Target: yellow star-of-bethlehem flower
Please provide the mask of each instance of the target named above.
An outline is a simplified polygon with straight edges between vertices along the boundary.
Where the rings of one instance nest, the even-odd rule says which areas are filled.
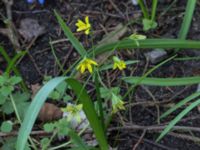
[[[67,112],[68,113],[67,117],[67,121],[71,121],[72,119],[76,119],[76,120],[79,124],[81,121],[80,111],[82,110],[83,105],[81,104],[76,105],[70,104],[68,104],[66,108],[61,108],[61,109],[63,112]]]
[[[84,31],[85,31],[85,34],[88,35],[90,33],[91,25],[89,21],[89,17],[87,15],[85,18],[85,22],[84,22],[81,20],[79,18],[76,24],[77,28],[77,32]]]
[[[113,57],[113,62],[114,60],[113,68],[114,70],[118,68],[120,70],[122,70],[126,68],[126,64],[122,59],[121,61],[118,57],[114,56]]]
[[[93,70],[92,66],[97,66],[98,65],[97,62],[96,62],[93,60],[88,58],[84,58],[79,64],[76,69],[79,70],[80,70],[81,73],[84,73],[86,69],[91,73],[93,72]]]
[[[119,111],[120,110],[125,110],[124,103],[119,96],[116,95],[112,93],[112,99],[111,97],[112,103],[112,113],[115,113]]]

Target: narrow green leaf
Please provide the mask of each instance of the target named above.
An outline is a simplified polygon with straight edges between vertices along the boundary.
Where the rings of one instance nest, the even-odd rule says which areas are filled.
[[[159,0],[153,0],[152,6],[151,19],[153,21],[155,21],[156,12],[158,1]]]
[[[192,100],[200,96],[200,92],[197,92],[189,96],[182,100],[174,106],[172,107],[160,116],[160,119],[163,119],[164,118],[179,108]]]
[[[64,32],[64,33],[68,39],[69,39],[73,46],[82,57],[84,57],[87,53],[83,46],[82,45],[77,39],[71,31],[70,29],[66,24],[59,14],[54,10],[54,12],[59,24],[60,24],[61,27]]]
[[[144,18],[149,19],[149,17],[148,10],[143,1],[144,0],[139,0],[137,1],[141,9],[144,16]]]
[[[12,60],[11,59],[4,48],[1,46],[0,47],[0,53],[4,58],[8,64],[12,64]],[[14,72],[16,76],[21,76],[20,72],[19,71],[14,65],[12,68],[12,69]],[[21,85],[22,89],[26,92],[28,92],[28,90],[26,86],[26,85],[22,79]]]
[[[12,59],[8,65],[5,72],[9,75],[12,69],[13,70],[14,70],[14,66],[15,66],[17,61],[27,53],[27,51],[21,51],[15,55],[13,59],[12,57]]]
[[[196,0],[188,0],[187,3],[186,10],[184,15],[184,19],[182,23],[180,31],[178,37],[181,39],[186,39],[190,26],[192,21],[193,15],[195,8],[196,4]]]
[[[178,116],[175,117],[167,126],[161,133],[157,139],[156,141],[158,142],[159,141],[172,129],[174,125],[178,122],[189,112],[194,108],[200,104],[200,99],[196,100],[196,101],[192,103],[180,113],[179,112]]]
[[[96,47],[92,53],[92,51],[93,49],[90,50],[90,54],[91,56],[94,52],[96,55],[109,51],[116,50],[136,48],[144,49],[151,48],[161,48],[165,49],[178,48],[185,49],[189,48],[190,49],[200,49],[200,42],[198,41],[185,40],[177,39],[150,39],[138,40],[137,43],[130,39],[124,39],[119,42],[115,42],[110,44],[103,45],[99,47]]]
[[[194,76],[196,77],[191,77],[175,78],[152,78],[148,77],[143,79],[140,83],[140,84],[154,86],[180,86],[187,85],[196,84],[200,83],[200,76]],[[121,79],[125,80],[124,81],[129,83],[134,84],[138,82],[138,79],[139,81],[141,77],[125,77]]]

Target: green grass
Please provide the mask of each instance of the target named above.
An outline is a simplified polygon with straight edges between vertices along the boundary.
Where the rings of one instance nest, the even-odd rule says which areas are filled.
[[[147,77],[143,79],[140,83],[140,84],[152,86],[180,86],[187,85],[196,84],[200,83],[200,76],[197,76],[193,77],[188,77],[172,78],[155,78]],[[122,78],[125,82],[133,84],[135,84],[142,78],[140,77],[125,77],[123,78]]]
[[[179,39],[151,39],[137,40],[137,41],[126,38],[120,41],[102,45],[97,45],[88,50],[87,51],[74,35],[70,29],[60,15],[55,10],[54,12],[57,20],[64,33],[81,57],[76,63],[72,65],[74,69],[78,61],[87,55],[93,57],[94,55],[97,56],[103,53],[108,52],[113,52],[116,50],[137,49],[143,50],[144,49],[151,49],[160,48],[168,50],[169,49],[200,49],[200,41],[184,40],[188,33],[192,18],[196,2],[196,0],[188,0],[186,11],[181,29],[179,33]],[[25,117],[21,127],[19,133],[17,140],[17,150],[23,150],[37,117],[40,110],[43,105],[47,99],[48,96],[60,83],[65,82],[71,87],[71,89],[75,94],[78,99],[78,102],[83,104],[83,109],[86,115],[91,127],[93,130],[101,150],[108,150],[108,145],[107,140],[104,129],[104,123],[101,122],[97,113],[94,107],[93,101],[87,93],[83,86],[76,80],[72,78],[66,77],[56,77],[44,85],[39,91],[34,98],[31,104]],[[200,77],[160,78],[153,78],[147,77],[148,75],[163,64],[175,58],[177,56],[175,55],[162,62],[151,69],[141,77],[125,77],[121,79],[128,83],[133,84],[133,87],[140,84],[155,86],[179,86],[195,84],[200,83]],[[186,109],[185,109],[176,117],[175,117],[161,134],[158,138],[157,141],[161,139],[165,135],[166,135],[179,120],[196,106],[200,104],[200,99],[190,104]],[[170,114],[179,108],[200,95],[199,93],[196,93],[186,98],[162,115],[161,118],[163,118]],[[22,55],[16,56],[12,61],[4,50],[0,46],[0,51],[10,65],[9,69],[9,73],[12,67],[15,72],[14,62]],[[70,132],[69,136],[71,137],[75,144],[87,149],[87,145],[86,147],[85,144],[75,132]],[[147,8],[144,4],[142,0],[138,0],[139,3],[143,12],[145,18],[150,19]],[[151,20],[155,20],[157,4],[158,2],[157,0],[153,0],[152,10],[151,15]],[[55,58],[62,72],[66,72],[63,68],[56,56],[54,52],[53,47],[51,47]],[[99,86],[98,80],[95,80],[95,84],[97,88],[97,95],[100,99],[99,91]],[[101,67],[108,70],[111,66],[108,65]],[[101,119],[104,119],[104,117],[101,113]],[[135,61],[131,61],[130,64],[137,62]],[[99,103],[102,103],[99,98]],[[125,94],[126,96],[130,90]]]

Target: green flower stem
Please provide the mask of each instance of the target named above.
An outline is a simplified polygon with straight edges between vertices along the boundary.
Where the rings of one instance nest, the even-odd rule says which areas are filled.
[[[143,0],[138,0],[138,3],[141,9],[144,16],[144,18],[149,19],[149,16],[147,8],[144,3]]]
[[[54,131],[49,141],[48,142],[46,147],[44,147],[46,148],[41,150],[46,150],[47,147],[48,149],[48,147],[51,143],[54,138],[57,134],[57,130],[55,131]]]
[[[11,100],[12,105],[14,109],[16,116],[20,124],[22,124],[22,121],[19,115],[15,102],[11,93],[9,96]],[[30,137],[29,136],[29,140],[31,144],[34,149],[35,150],[37,150],[37,147],[36,146]]]
[[[53,47],[51,39],[50,40],[49,45],[50,43],[51,50],[56,62],[59,67],[60,71],[59,69],[59,73],[61,71],[63,74],[65,72],[63,67],[65,66],[62,66],[57,56],[56,55],[54,47]]]
[[[152,9],[151,16],[151,20],[154,21],[155,21],[156,12],[158,0],[153,0]]]
[[[22,123],[21,119],[18,112],[16,105],[13,98],[12,94],[8,95],[10,96],[11,102],[15,112],[17,118],[20,124]]]

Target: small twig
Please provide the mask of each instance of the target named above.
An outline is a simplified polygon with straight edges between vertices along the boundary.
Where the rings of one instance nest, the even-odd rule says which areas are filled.
[[[158,102],[157,101],[156,99],[149,89],[142,85],[141,87],[147,92],[149,96],[153,99],[154,103]],[[160,118],[159,120],[160,116],[160,109],[158,104],[155,104],[157,111],[157,121],[159,125],[160,123]]]
[[[148,107],[146,106],[151,107],[157,105],[162,105],[169,102],[169,100],[161,101],[153,102],[148,100],[148,101],[141,102],[131,103],[124,106],[129,107],[133,107],[139,105],[145,106]]]
[[[109,0],[109,1],[116,11],[124,18],[125,18],[124,14],[122,12],[117,6],[118,5],[114,5],[116,4],[111,0]]]
[[[190,136],[188,135],[182,134],[171,132],[167,134],[169,134],[169,135],[179,138],[186,140],[189,140],[194,142],[198,142],[199,143],[200,142],[200,138],[194,136]]]
[[[143,141],[144,142],[145,142],[149,144],[153,145],[160,148],[164,150],[175,150],[172,148],[170,148],[161,144],[155,142],[144,138]],[[134,137],[138,139],[139,137],[135,135],[131,135]]]
[[[12,11],[13,0],[3,0],[4,3],[6,8],[7,18],[6,22],[7,28],[7,32],[6,30],[6,28],[3,32],[1,32],[8,37],[12,43],[15,49],[18,50],[20,46],[19,41],[17,35],[16,29],[12,21],[12,13],[11,9]],[[7,33],[5,34],[5,30]]]
[[[32,55],[31,55],[29,51],[27,51],[27,54],[32,62],[35,68],[39,75],[43,77],[44,76],[40,70],[36,62],[35,61],[35,60]]]
[[[32,131],[30,134],[30,135],[35,136],[48,136],[52,134],[53,133],[48,133],[44,131]],[[9,133],[0,132],[0,137],[4,137],[17,136],[18,135],[18,131],[14,131]]]
[[[142,141],[142,140],[144,137],[146,133],[146,130],[144,130],[138,141],[134,146],[132,150],[136,150],[136,149],[138,146]]]
[[[128,126],[116,127],[112,127],[108,129],[108,131],[112,132],[110,131],[123,130],[136,130],[134,131],[139,130],[154,131],[155,133],[155,131],[157,132],[166,128],[167,125],[159,126],[158,125],[152,126],[147,126],[131,125],[126,125]],[[200,132],[200,128],[196,127],[179,126],[174,126],[172,129],[172,130],[176,130],[189,131],[193,131]]]

